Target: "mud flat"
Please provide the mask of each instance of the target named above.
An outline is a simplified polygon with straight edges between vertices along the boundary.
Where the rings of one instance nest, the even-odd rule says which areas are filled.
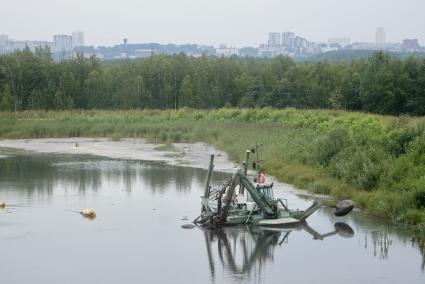
[[[38,139],[0,140],[0,147],[19,149],[43,153],[82,154],[86,154],[111,158],[116,159],[143,160],[144,161],[159,161],[170,165],[181,166],[186,166],[204,169],[208,168],[209,154],[215,154],[215,171],[232,172],[238,165],[228,160],[228,155],[212,146],[202,142],[194,143],[174,143],[170,145],[148,143],[142,139],[122,139],[119,141],[114,141],[105,138],[101,139],[85,138],[48,138],[46,139]]]

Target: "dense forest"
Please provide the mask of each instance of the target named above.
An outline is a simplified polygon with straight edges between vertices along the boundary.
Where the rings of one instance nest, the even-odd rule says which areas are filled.
[[[41,48],[32,53],[29,49],[0,56],[0,109],[12,111],[31,110],[94,109],[178,109],[183,107],[198,108],[245,107],[267,107],[280,108],[287,107],[340,109],[398,115],[402,114],[425,115],[425,59],[410,57],[406,59],[394,59],[382,52],[377,52],[368,58],[354,61],[333,63],[326,61],[311,63],[296,63],[288,57],[279,56],[273,59],[238,58],[222,58],[206,56],[195,58],[181,54],[169,56],[156,55],[147,59],[101,62],[95,58],[85,58],[81,55],[58,62],[53,61],[49,50]]]
[[[294,61],[298,63],[305,62],[318,62],[327,60],[333,63],[344,61],[351,61],[356,60],[367,59],[377,52],[376,50],[359,50],[341,49],[343,50],[338,50],[320,53],[307,56],[297,56],[293,57]],[[425,52],[420,51],[414,52],[397,52],[385,50],[385,54],[392,58],[404,60],[412,56],[416,58],[425,58]]]

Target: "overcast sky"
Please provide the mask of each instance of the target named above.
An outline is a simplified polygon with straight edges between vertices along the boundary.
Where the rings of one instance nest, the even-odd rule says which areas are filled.
[[[374,34],[377,26],[385,26],[387,41],[396,42],[406,38],[418,38],[421,44],[425,46],[425,0],[241,0],[73,0],[0,0],[0,34],[7,34],[11,38],[21,40],[27,39],[51,40],[53,34],[70,33],[74,30],[81,30],[85,32],[86,44],[95,45],[113,45],[121,42],[123,38],[128,38],[129,43],[151,42],[168,43],[193,43],[217,45],[223,43],[234,46],[256,46],[267,41],[267,33],[271,31],[292,31],[312,41],[326,41],[330,37],[349,37],[353,41],[374,41]]]

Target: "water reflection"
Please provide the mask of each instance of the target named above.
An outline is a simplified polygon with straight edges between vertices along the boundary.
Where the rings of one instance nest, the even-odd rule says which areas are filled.
[[[418,245],[422,254],[422,271],[424,271],[425,269],[425,241],[419,241],[419,244]],[[413,238],[412,240],[412,247],[414,247],[414,243],[415,241]]]
[[[299,226],[291,228],[263,228],[256,226],[234,227],[229,227],[213,230],[202,229],[204,234],[209,265],[212,279],[215,279],[216,269],[216,262],[220,262],[220,267],[224,267],[229,272],[233,275],[239,275],[243,279],[248,279],[252,277],[261,275],[261,271],[268,262],[273,263],[275,251],[282,248],[284,244],[289,244],[289,234],[294,230],[298,231],[302,230],[313,237],[314,240],[323,240],[328,237],[335,236],[346,238],[351,238],[355,235],[354,231],[348,224],[341,222],[336,222],[331,231],[324,233],[320,233],[305,223]]]
[[[350,224],[357,235],[359,240],[358,245],[375,257],[381,260],[385,260],[389,259],[391,250],[394,245],[406,247],[409,246],[416,249],[417,252],[419,252],[422,259],[421,270],[425,273],[425,258],[424,241],[414,235],[409,227],[400,227],[381,219],[377,219],[360,212],[354,212],[344,218],[345,221]],[[322,208],[313,217],[313,225],[317,219],[318,216],[320,220],[327,219],[331,222],[337,222],[338,218],[333,216],[331,208]]]
[[[54,163],[60,161],[65,163],[70,162],[79,157],[63,156],[63,157],[43,155],[17,155],[17,156],[0,159],[0,182],[17,190],[24,190],[29,197],[33,194],[44,195],[52,195],[54,187],[59,183],[63,183],[78,189],[81,192],[85,192],[87,188],[91,188],[92,190],[96,190],[100,187],[102,178],[99,170],[94,170],[88,171],[83,168],[75,169],[71,171],[62,169],[61,167],[56,167]]]
[[[301,227],[303,229],[312,236],[313,236],[313,239],[318,240],[323,240],[328,237],[335,235],[339,235],[340,237],[347,238],[352,238],[355,234],[353,229],[347,224],[342,222],[336,222],[334,225],[334,230],[324,234],[322,234],[318,232],[308,225],[306,224],[302,224]]]
[[[53,189],[60,184],[65,190],[70,189],[77,190],[79,194],[83,194],[87,191],[98,191],[102,186],[102,181],[121,183],[120,187],[130,193],[135,185],[140,181],[144,182],[144,187],[154,193],[164,194],[168,189],[173,188],[182,193],[190,191],[194,183],[203,184],[207,173],[203,170],[185,167],[173,167],[159,163],[118,160],[77,155],[64,155],[15,153],[15,156],[6,156],[0,160],[0,183],[18,190],[24,190],[28,196],[34,195],[53,195]],[[217,173],[218,178],[228,175]]]
[[[381,260],[385,260],[389,259],[390,255],[390,251],[394,243],[401,243],[407,246],[410,242],[410,246],[417,249],[422,257],[421,270],[425,273],[425,244],[424,240],[416,238],[411,235],[406,235],[406,232],[402,230],[396,231],[390,229],[390,227],[383,227],[385,228],[376,229],[365,232],[361,245],[367,252],[370,248],[370,242],[373,256]],[[397,238],[394,241],[393,238]]]

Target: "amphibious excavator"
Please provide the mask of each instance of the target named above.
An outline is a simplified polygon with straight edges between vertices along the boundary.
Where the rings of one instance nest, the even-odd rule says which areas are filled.
[[[242,167],[235,172],[230,179],[218,187],[211,186],[211,181],[214,165],[214,155],[210,155],[210,160],[206,184],[204,193],[201,203],[201,215],[193,222],[205,228],[215,228],[228,225],[249,224],[260,226],[278,227],[287,226],[294,226],[303,223],[310,216],[322,206],[320,202],[314,201],[311,206],[304,210],[291,210],[288,206],[287,201],[280,198],[275,198],[273,191],[273,183],[268,184],[262,183],[257,177],[262,172],[259,168],[258,149],[258,144],[255,149],[247,150]],[[354,207],[354,203],[349,200],[345,200],[335,206],[335,216],[343,216],[349,213]],[[257,153],[257,161],[253,162],[253,168],[256,173],[253,178],[248,175],[249,161],[251,153]]]

